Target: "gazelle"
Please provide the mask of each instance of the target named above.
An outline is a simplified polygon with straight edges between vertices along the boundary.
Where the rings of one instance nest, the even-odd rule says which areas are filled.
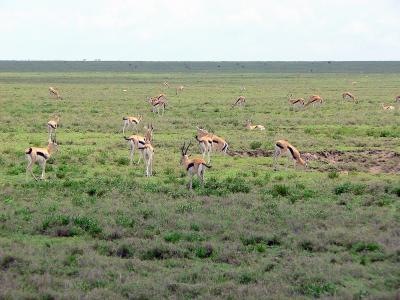
[[[146,131],[145,136],[145,137],[138,135],[132,135],[129,137],[124,137],[125,140],[129,141],[130,147],[130,164],[133,164],[134,154],[134,153],[136,147],[139,151],[139,158],[137,164],[139,164],[142,156],[144,154],[140,151],[141,147],[142,149],[146,143],[146,141],[148,141],[152,142],[153,131],[153,127],[151,124],[150,128],[149,125]]]
[[[382,104],[383,111],[384,110],[394,110],[395,108],[395,107],[390,105],[386,105]]]
[[[285,140],[278,140],[275,144],[274,160],[275,168],[273,169],[277,170],[277,159],[284,154],[287,154],[288,158],[286,169],[287,169],[290,158],[292,158],[294,163],[294,167],[297,164],[306,167],[307,163],[302,159],[298,150],[287,141]]]
[[[302,98],[292,98],[292,94],[291,93],[288,97],[288,99],[289,103],[293,105],[294,106],[304,106],[305,102],[306,101]]]
[[[138,148],[142,153],[143,158],[145,163],[146,171],[146,175],[147,177],[152,176],[152,172],[154,155],[154,149],[152,145],[151,146],[152,138],[153,127],[152,125],[148,125],[148,130],[145,136],[144,141],[145,139],[145,144],[140,144]]]
[[[164,81],[163,85],[167,88],[169,88],[169,83],[166,81]]]
[[[311,104],[314,106],[316,103],[321,104],[323,103],[323,98],[318,95],[313,95],[309,97],[309,101],[304,105],[307,106]]]
[[[232,104],[232,108],[236,106],[244,107],[245,106],[246,100],[245,96],[239,96],[237,100]]]
[[[143,118],[142,114],[137,117],[130,116],[124,117],[123,118],[124,123],[123,128],[123,134],[125,134],[125,129],[128,129],[131,125],[135,127],[137,132],[138,128],[138,126],[137,126]]]
[[[64,99],[60,96],[59,90],[58,92],[57,88],[53,87],[49,87],[49,93],[51,97],[55,97],[60,100]]]
[[[195,138],[198,142],[200,149],[204,160],[205,159],[206,154],[208,158],[207,162],[210,163],[210,157],[211,155],[213,142],[211,137],[206,135],[200,137],[197,135],[196,134]]]
[[[152,112],[155,113],[159,114],[159,111],[161,107],[162,109],[162,114],[164,114],[165,108],[167,104],[167,100],[164,94],[160,94],[159,96],[155,97],[148,97],[147,100],[152,106]]]
[[[182,92],[184,90],[184,86],[182,84],[180,87],[179,85],[176,89],[176,95],[178,95],[178,92]]]
[[[192,187],[192,185],[193,175],[197,175],[201,182],[202,187],[204,184],[204,173],[206,168],[211,168],[211,166],[207,165],[204,159],[200,158],[197,158],[189,159],[189,156],[187,154],[189,148],[191,144],[191,140],[186,148],[185,142],[181,148],[181,155],[180,164],[184,166],[187,172],[190,179],[188,187],[191,191]]]
[[[398,96],[395,97],[395,102],[400,102],[400,95]]]
[[[54,117],[49,120],[47,124],[48,130],[48,141],[51,142],[51,141],[56,139],[56,131],[58,127],[60,120],[60,119],[59,115],[55,115]]]
[[[45,148],[31,147],[25,150],[26,157],[28,161],[28,165],[26,169],[26,174],[30,173],[37,182],[38,178],[34,175],[32,171],[33,165],[37,162],[40,166],[42,169],[42,171],[40,179],[45,179],[45,168],[47,160],[48,160],[53,153],[57,151],[58,146],[55,140],[49,142],[47,148]]]
[[[197,127],[198,136],[201,137],[207,136],[211,138],[213,143],[213,145],[212,143],[214,149],[222,152],[226,154],[229,147],[228,143],[222,138],[218,136],[208,132],[207,130]]]
[[[253,125],[251,124],[251,120],[246,120],[245,128],[251,130],[265,130],[265,127],[262,125]]]
[[[355,103],[359,102],[355,99],[354,95],[349,92],[344,92],[342,95],[342,99],[344,100],[349,99],[355,102]]]
[[[240,89],[241,93],[242,92],[246,91],[246,87],[245,86],[241,86]]]

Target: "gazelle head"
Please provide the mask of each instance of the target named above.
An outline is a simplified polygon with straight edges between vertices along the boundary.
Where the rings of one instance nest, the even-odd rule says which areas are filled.
[[[187,153],[189,148],[191,144],[191,142],[190,140],[188,144],[186,147],[186,142],[184,142],[182,147],[181,148],[181,155],[180,164],[183,165],[185,161],[189,159]]]

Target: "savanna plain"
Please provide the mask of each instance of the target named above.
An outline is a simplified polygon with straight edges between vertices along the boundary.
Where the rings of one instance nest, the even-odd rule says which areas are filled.
[[[120,72],[22,73],[2,72],[0,80],[0,299],[149,299],[160,298],[283,299],[287,298],[392,299],[400,295],[400,110],[394,99],[400,92],[399,74],[321,73],[244,73],[234,72],[138,73]],[[188,179],[184,167],[179,165],[180,148],[184,141],[193,140],[189,154],[201,156],[195,139],[197,125],[226,139],[230,146],[227,155],[213,152],[211,160],[212,168],[206,170],[204,187],[195,179],[193,192],[187,189]],[[144,115],[137,131],[143,135],[145,126],[152,124],[154,128],[153,146],[155,150],[153,176],[145,177],[144,163],[129,165],[129,146],[122,136],[123,116]],[[47,122],[55,112],[62,116],[57,132],[58,152],[51,156],[46,168],[46,180],[36,181],[24,173],[27,163],[24,150],[32,146],[46,147],[47,143]],[[298,148],[308,163],[308,168],[286,166],[286,158],[279,158],[280,169],[274,172],[273,151],[277,139],[286,139]],[[286,99],[288,94],[304,98],[317,93],[325,99],[323,105],[304,108],[292,108]],[[154,115],[145,97],[166,93],[168,104],[164,115]],[[266,131],[249,131],[244,126],[246,119],[265,126]],[[231,108],[231,104],[242,93],[247,99],[245,108]],[[64,100],[50,99],[48,86],[57,86]],[[359,103],[341,100],[343,91],[351,91]],[[381,103],[395,105],[395,110],[383,111]],[[176,96],[174,87],[184,85],[184,90]],[[35,175],[41,170],[35,165]],[[162,84],[169,81],[169,89]]]

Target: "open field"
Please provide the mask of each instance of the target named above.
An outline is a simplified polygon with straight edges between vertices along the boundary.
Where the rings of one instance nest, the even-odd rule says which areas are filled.
[[[400,294],[400,110],[394,99],[400,92],[400,74],[310,73],[283,73],[193,72],[173,73],[0,73],[0,286],[0,298],[86,299],[215,298],[286,298],[391,299]],[[205,173],[206,186],[201,188],[196,180],[194,192],[186,190],[187,178],[179,160],[181,143],[194,138],[196,126],[202,126],[226,139],[230,146],[229,155],[213,154],[210,169]],[[129,166],[129,146],[122,136],[122,116],[143,114],[145,119],[139,126],[141,133],[145,124],[153,123],[155,155],[153,178],[145,178],[143,164]],[[53,113],[61,113],[61,126],[56,133],[60,151],[51,158],[46,170],[47,180],[39,182],[25,176],[24,150],[30,146],[45,146],[47,139],[46,123]],[[309,168],[284,169],[285,158],[280,159],[281,171],[273,171],[271,152],[277,139],[288,139],[309,161]],[[323,106],[294,109],[288,106],[287,93],[303,98],[319,93],[325,100]],[[164,116],[154,116],[144,98],[166,92],[169,103]],[[57,86],[65,100],[59,101],[48,99],[48,86]],[[246,119],[265,126],[266,131],[248,131],[243,127]],[[247,107],[231,109],[230,105],[241,93],[247,97]],[[340,94],[350,90],[359,100],[358,104],[342,101]],[[165,79],[173,86],[184,85],[186,89],[176,97],[174,88],[166,89],[162,85]],[[396,105],[395,111],[382,111],[381,103]],[[199,155],[197,144],[189,152]]]

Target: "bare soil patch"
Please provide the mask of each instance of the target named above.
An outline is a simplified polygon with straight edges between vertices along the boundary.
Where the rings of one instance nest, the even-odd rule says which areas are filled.
[[[316,169],[322,171],[329,171],[333,170],[342,171],[355,171],[368,172],[376,174],[381,173],[400,173],[400,154],[394,151],[380,150],[356,150],[352,151],[328,151],[308,152],[302,153],[302,157],[309,161],[318,161],[320,164],[316,166],[314,163],[312,169]],[[275,151],[258,149],[257,150],[237,151],[229,151],[228,155],[235,157],[272,157],[274,152]]]

